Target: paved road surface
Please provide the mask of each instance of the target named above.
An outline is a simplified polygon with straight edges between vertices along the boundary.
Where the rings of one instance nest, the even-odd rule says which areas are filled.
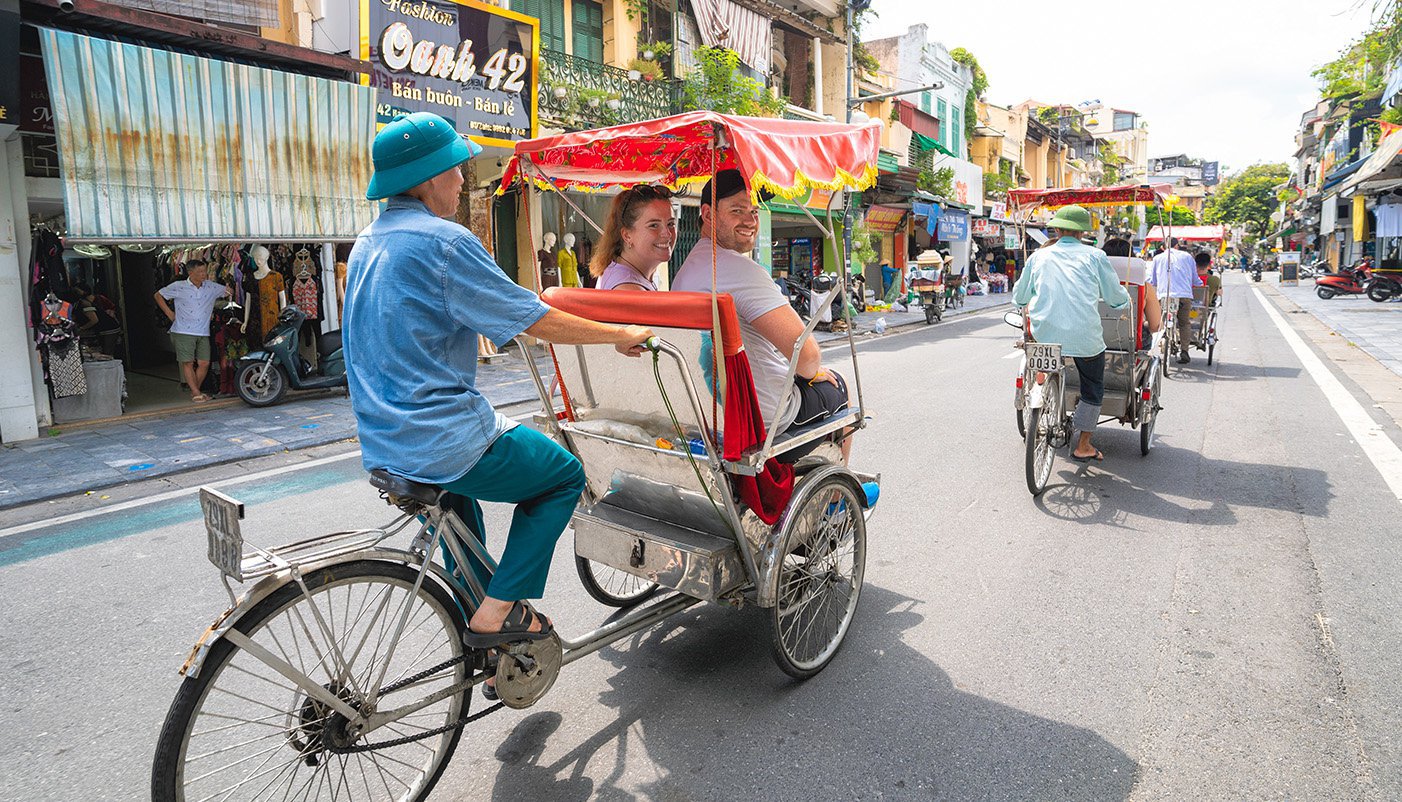
[[[1115,428],[1098,436],[1108,460],[1090,469],[1058,461],[1053,486],[1037,501],[1026,492],[1011,404],[1011,332],[995,315],[971,318],[864,344],[863,377],[879,418],[856,445],[856,463],[885,476],[882,504],[871,523],[867,584],[847,646],[825,673],[802,685],[788,680],[770,662],[764,611],[699,608],[567,667],[553,693],[530,711],[497,713],[467,732],[435,799],[933,799],[966,800],[1402,799],[1402,596],[1399,503],[1265,311],[1259,292],[1229,277],[1217,365],[1199,359],[1167,380],[1157,448],[1141,459],[1136,432]],[[145,794],[154,740],[189,644],[225,604],[190,495],[46,529],[0,531],[0,696],[7,700],[0,749],[7,757],[5,799],[134,799]],[[343,458],[228,487],[248,504],[247,537],[264,545],[389,517],[352,459]],[[544,607],[568,633],[591,627],[606,614],[579,589],[567,548],[559,551]],[[1402,438],[1351,377],[1340,374],[1343,385],[1394,444]],[[31,509],[0,513],[0,529],[35,517]]]

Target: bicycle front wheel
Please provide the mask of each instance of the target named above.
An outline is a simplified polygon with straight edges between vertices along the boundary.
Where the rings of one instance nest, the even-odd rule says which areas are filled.
[[[1051,475],[1054,462],[1053,439],[1062,423],[1061,385],[1059,376],[1049,376],[1044,389],[1046,400],[1043,407],[1032,409],[1027,417],[1025,444],[1025,477],[1029,491],[1035,496],[1040,495],[1045,489]]]
[[[347,737],[342,716],[266,663],[225,638],[214,644],[197,678],[187,677],[178,691],[159,737],[152,778],[153,800],[255,800],[259,799],[418,800],[426,797],[445,768],[461,734],[461,727],[450,727],[466,713],[470,692],[457,693],[358,738]],[[369,689],[401,684],[398,690],[382,692],[375,706],[382,711],[414,702],[465,680],[468,672],[460,633],[467,628],[460,607],[444,588],[427,578],[415,594],[416,567],[380,561],[361,561],[319,569],[303,577],[308,593],[291,581],[255,605],[236,625],[235,629],[359,711],[367,704]],[[405,743],[346,753],[338,748],[408,739]]]

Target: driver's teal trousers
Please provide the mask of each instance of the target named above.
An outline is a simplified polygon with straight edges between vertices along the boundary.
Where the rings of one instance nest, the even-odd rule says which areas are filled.
[[[486,530],[479,501],[512,503],[516,505],[498,569],[488,584],[485,569],[473,558],[473,569],[490,597],[507,602],[542,597],[555,545],[568,523],[585,486],[585,475],[580,461],[550,438],[526,426],[516,426],[499,436],[468,474],[441,486],[454,495],[450,503],[472,532],[486,544]]]

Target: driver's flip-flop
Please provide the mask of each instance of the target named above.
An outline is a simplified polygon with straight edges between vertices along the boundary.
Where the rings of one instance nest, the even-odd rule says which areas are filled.
[[[1083,463],[1089,463],[1093,461],[1098,462],[1104,460],[1104,454],[1099,450],[1096,451],[1093,455],[1078,455],[1073,452],[1070,454],[1070,458],[1075,461]]]
[[[489,648],[508,643],[527,641],[537,641],[549,637],[553,632],[553,625],[549,618],[536,614],[530,606],[523,601],[516,601],[506,615],[500,632],[478,633],[470,630],[463,635],[463,644],[475,648]],[[536,620],[540,620],[540,631],[532,631],[530,628]]]

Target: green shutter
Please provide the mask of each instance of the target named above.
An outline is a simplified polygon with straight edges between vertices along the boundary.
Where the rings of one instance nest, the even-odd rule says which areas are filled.
[[[540,20],[540,43],[542,48],[562,53],[566,51],[564,35],[565,25],[563,0],[515,0],[513,7],[522,13]]]
[[[572,28],[573,56],[598,63],[603,63],[603,12],[601,3],[594,0],[575,0],[572,4],[573,12]]]
[[[963,131],[962,120],[962,114],[960,109],[954,108],[952,112],[950,147],[956,154],[962,154],[961,140]]]
[[[928,114],[931,112],[931,96],[929,92],[923,92],[921,96],[920,106],[922,111]]]
[[[950,127],[950,122],[946,102],[942,99],[938,99],[937,104],[937,117],[940,122],[940,140],[941,144],[948,148],[950,143],[949,131]]]

